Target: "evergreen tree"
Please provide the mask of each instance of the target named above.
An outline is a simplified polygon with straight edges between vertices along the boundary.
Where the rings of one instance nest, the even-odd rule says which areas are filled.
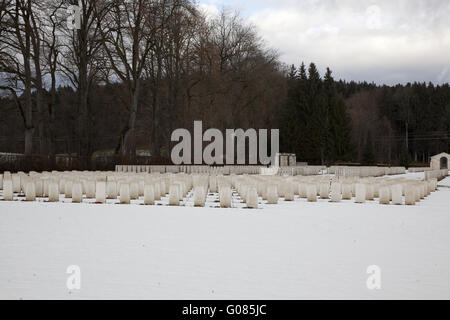
[[[295,109],[295,114],[293,114],[293,118],[295,122],[296,128],[296,139],[297,143],[294,149],[298,159],[303,160],[309,160],[310,149],[308,139],[308,123],[309,119],[308,102],[308,78],[305,65],[303,61],[298,72],[297,86],[296,89],[297,91]]]
[[[297,76],[297,71],[294,65],[292,65],[289,72],[287,81],[288,85],[286,104],[283,109],[282,120],[283,125],[281,139],[281,150],[288,152],[295,152],[295,145],[297,144],[296,129],[296,108],[298,91]]]
[[[376,164],[373,149],[373,147],[371,134],[370,130],[367,135],[367,136],[364,153],[363,154],[362,164],[367,166]]]
[[[306,112],[307,122],[307,132],[308,132],[306,144],[308,155],[308,161],[316,161],[320,159],[320,163],[324,165],[325,157],[325,147],[323,142],[323,138],[325,134],[324,118],[326,117],[326,99],[323,93],[324,86],[319,73],[315,64],[311,63],[308,69],[308,88]]]
[[[334,143],[331,139],[331,133],[330,114],[333,110],[334,105],[336,102],[336,93],[333,79],[331,70],[327,67],[325,76],[324,77],[324,90],[323,94],[326,100],[326,104],[323,111],[323,124],[322,147],[322,154],[325,158],[328,165],[331,158],[331,145]]]
[[[411,162],[411,158],[407,149],[404,147],[400,155],[399,160],[399,165],[404,167],[407,168],[409,167]]]
[[[302,63],[299,70],[299,79],[302,81],[306,82],[307,80],[306,67],[303,61]]]
[[[324,79],[327,99],[327,106],[326,141],[327,159],[330,161],[342,160],[340,161],[351,161],[354,153],[350,135],[351,129],[351,122],[350,117],[347,112],[345,104],[342,98],[337,93],[331,70],[328,68]]]
[[[315,64],[311,62],[307,72],[304,62],[297,70],[293,65],[288,75],[288,94],[282,122],[282,150],[296,153],[298,159],[312,163],[328,164],[332,161],[339,160],[348,161],[352,160],[353,152],[350,140],[350,118],[347,113],[344,102],[337,92],[331,70],[328,67],[325,76],[322,80]]]

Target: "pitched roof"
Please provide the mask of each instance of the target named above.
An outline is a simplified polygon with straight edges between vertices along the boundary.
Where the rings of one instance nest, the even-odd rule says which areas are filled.
[[[431,157],[431,159],[438,158],[444,157],[442,156],[450,157],[450,154],[444,152],[439,154],[438,154]]]

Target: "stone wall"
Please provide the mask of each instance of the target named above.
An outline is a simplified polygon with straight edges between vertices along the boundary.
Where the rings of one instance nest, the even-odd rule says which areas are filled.
[[[446,153],[444,153],[431,157],[431,161],[430,166],[432,170],[440,170],[441,168],[441,159],[443,158],[447,158],[447,169],[449,168],[450,162],[450,155]]]

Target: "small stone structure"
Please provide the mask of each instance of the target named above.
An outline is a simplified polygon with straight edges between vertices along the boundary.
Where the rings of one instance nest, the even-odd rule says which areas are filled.
[[[450,155],[447,153],[441,153],[432,157],[431,158],[430,166],[432,170],[436,170],[449,169]]]
[[[296,162],[296,155],[291,153],[277,153],[276,155],[275,162],[275,166],[278,167],[295,167],[297,163]]]

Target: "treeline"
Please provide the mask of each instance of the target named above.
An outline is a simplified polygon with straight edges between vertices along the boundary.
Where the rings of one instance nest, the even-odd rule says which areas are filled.
[[[409,83],[405,85],[387,86],[379,86],[373,83],[359,82],[334,81],[330,69],[321,77],[315,64],[311,63],[308,68],[303,64],[299,67],[291,66],[287,79],[288,86],[287,97],[280,124],[283,150],[296,153],[298,159],[312,163],[330,164],[335,163],[354,163],[366,165],[382,164],[421,165],[428,163],[429,157],[438,153],[450,151],[450,88],[448,84],[440,85],[421,83]]]
[[[303,62],[298,69],[292,65],[287,78],[288,87],[287,100],[283,110],[281,124],[282,132],[281,149],[296,153],[298,159],[314,163],[319,162],[323,164],[334,163],[338,161],[349,162],[354,159],[355,151],[350,137],[351,127],[351,119],[347,112],[343,98],[337,92],[331,70],[328,68],[322,80],[314,62],[310,64],[307,71]]]
[[[73,154],[85,160],[96,154],[136,155],[141,152],[160,158],[168,158],[171,146],[170,135],[175,128],[192,128],[193,120],[203,120],[203,128],[280,128],[281,152],[296,152],[298,161],[327,164],[336,163],[393,164],[427,161],[430,155],[449,150],[450,91],[448,85],[437,86],[417,83],[391,87],[365,83],[334,81],[331,70],[320,76],[315,64],[287,67],[280,62],[275,50],[268,49],[253,27],[245,22],[238,14],[224,10],[217,17],[207,17],[192,0],[163,0],[95,1],[81,0],[80,19],[68,22],[68,5],[78,5],[78,1],[34,0],[0,0],[0,151],[42,155]]]
[[[284,98],[284,80],[276,53],[266,48],[252,26],[245,23],[237,14],[224,10],[216,17],[208,19],[191,0],[81,1],[80,22],[75,16],[70,29],[67,23],[67,5],[77,5],[78,1],[58,1],[2,0],[0,8],[0,60],[1,88],[10,98],[2,101],[2,137],[6,136],[2,144],[2,152],[14,148],[11,142],[23,137],[21,152],[42,154],[75,153],[85,158],[100,149],[110,149],[117,154],[134,155],[137,149],[150,149],[152,155],[158,156],[169,147],[170,135],[173,130],[180,127],[191,128],[194,119],[202,119],[205,126],[221,128],[234,127],[269,127],[272,119],[272,107]]]
[[[372,162],[388,164],[396,164],[407,165],[428,163],[429,157],[442,152],[450,152],[450,88],[448,84],[438,85],[422,83],[409,83],[405,85],[387,86],[378,86],[366,83],[347,83],[339,80],[336,84],[337,90],[344,99],[352,121],[352,131],[351,136],[357,152],[354,158],[360,161],[369,158],[373,158]]]

